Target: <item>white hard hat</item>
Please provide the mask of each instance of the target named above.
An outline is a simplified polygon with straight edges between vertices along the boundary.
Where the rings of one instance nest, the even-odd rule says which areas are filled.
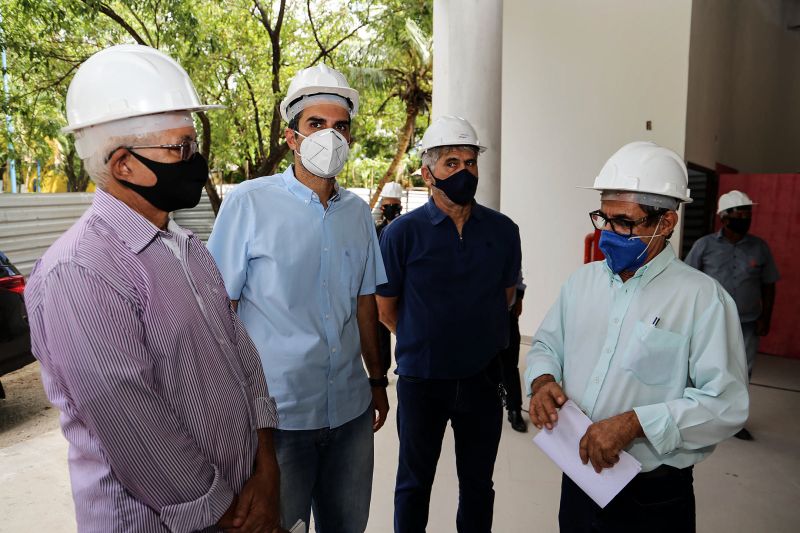
[[[757,205],[749,198],[747,194],[737,190],[733,190],[720,196],[718,203],[718,209],[717,213],[720,214],[732,208],[739,207]]]
[[[385,184],[382,190],[381,197],[384,198],[402,198],[403,189],[400,183],[395,182],[392,182]]]
[[[422,138],[420,148],[420,152],[424,154],[430,149],[435,147],[446,146],[469,145],[477,148],[479,152],[484,152],[487,148],[480,144],[475,130],[472,126],[466,119],[460,117],[444,115],[438,118],[427,128]]]
[[[151,47],[140,45],[116,45],[95,53],[80,66],[70,84],[67,92],[66,107],[68,126],[63,128],[61,132],[73,132],[80,129],[117,120],[160,113],[182,111],[202,111],[225,107],[218,105],[205,105],[201,104],[193,83],[183,68],[169,56]]]
[[[692,203],[688,186],[688,174],[685,163],[679,155],[668,149],[651,142],[638,141],[627,144],[618,150],[605,164],[590,189],[602,191],[625,191],[654,194],[673,198],[686,203]]]
[[[300,70],[291,81],[286,96],[280,104],[280,111],[282,118],[287,122],[291,121],[287,112],[288,106],[303,97],[318,94],[332,94],[341,96],[351,103],[350,114],[351,118],[357,114],[359,103],[359,94],[356,90],[351,88],[343,74],[323,64]]]

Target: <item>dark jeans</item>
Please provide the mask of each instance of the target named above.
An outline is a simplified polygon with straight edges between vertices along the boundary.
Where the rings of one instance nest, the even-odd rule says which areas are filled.
[[[522,400],[520,380],[520,374],[518,368],[520,345],[521,339],[518,319],[512,311],[509,316],[509,343],[508,347],[500,352],[500,358],[502,369],[503,382],[506,393],[506,409],[509,411],[520,411],[522,407]]]
[[[499,365],[496,358],[488,370],[472,377],[454,380],[423,379],[400,376],[397,387],[398,399],[397,422],[400,445],[395,500],[394,530],[399,533],[424,533],[428,519],[430,496],[445,429],[449,420],[453,428],[457,471],[459,482],[459,501],[456,523],[458,533],[487,533],[491,531],[494,497],[492,476],[501,433],[502,407],[499,392],[500,378]]]
[[[639,475],[614,498],[603,510],[564,474],[562,478],[561,501],[559,513],[560,533],[629,533],[645,531],[649,533],[695,533],[695,501],[694,497],[692,467],[684,469],[662,466],[654,471]]]

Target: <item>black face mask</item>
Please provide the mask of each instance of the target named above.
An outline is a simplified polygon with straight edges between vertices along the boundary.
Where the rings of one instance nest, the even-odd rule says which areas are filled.
[[[477,189],[478,181],[478,177],[465,168],[455,173],[445,180],[441,180],[435,177],[430,168],[428,168],[435,181],[435,186],[443,192],[453,202],[459,205],[467,205],[473,201]]]
[[[391,221],[400,215],[402,208],[400,204],[386,204],[381,207],[382,212],[383,216],[387,221]]]
[[[743,235],[747,234],[750,228],[752,218],[728,218],[727,221],[726,227],[733,232],[739,235]]]
[[[157,208],[163,211],[170,212],[180,209],[194,208],[199,202],[204,185],[209,176],[208,163],[200,153],[196,153],[188,160],[175,163],[163,163],[151,160],[134,152],[130,152],[133,156],[154,173],[157,180],[154,186],[143,186],[123,180],[118,180],[124,185],[133,190]]]

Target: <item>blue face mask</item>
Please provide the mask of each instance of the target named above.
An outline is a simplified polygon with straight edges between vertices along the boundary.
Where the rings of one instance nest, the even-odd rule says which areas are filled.
[[[602,230],[599,242],[599,247],[605,256],[609,267],[616,275],[623,271],[634,272],[644,264],[647,258],[646,252],[648,247],[639,237],[626,237],[608,230]]]

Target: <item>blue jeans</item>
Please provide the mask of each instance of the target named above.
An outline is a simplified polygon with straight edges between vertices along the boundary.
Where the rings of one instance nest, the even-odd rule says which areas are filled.
[[[313,508],[316,531],[320,533],[364,533],[368,522],[372,485],[374,458],[374,446],[372,425],[373,409],[371,405],[367,411],[355,419],[339,427],[313,430],[274,430],[274,440],[280,472],[281,525],[288,530],[299,518],[308,525],[310,512]]]
[[[459,502],[456,522],[457,532],[490,533],[492,524],[494,496],[492,476],[502,428],[502,405],[498,387],[501,381],[499,366],[495,360],[490,370],[469,378],[449,380],[422,379],[400,376],[397,387],[398,397],[397,421],[400,444],[399,461],[395,494],[394,530],[399,533],[424,533],[427,524],[431,490],[448,419],[453,427],[457,471],[459,482]]]

